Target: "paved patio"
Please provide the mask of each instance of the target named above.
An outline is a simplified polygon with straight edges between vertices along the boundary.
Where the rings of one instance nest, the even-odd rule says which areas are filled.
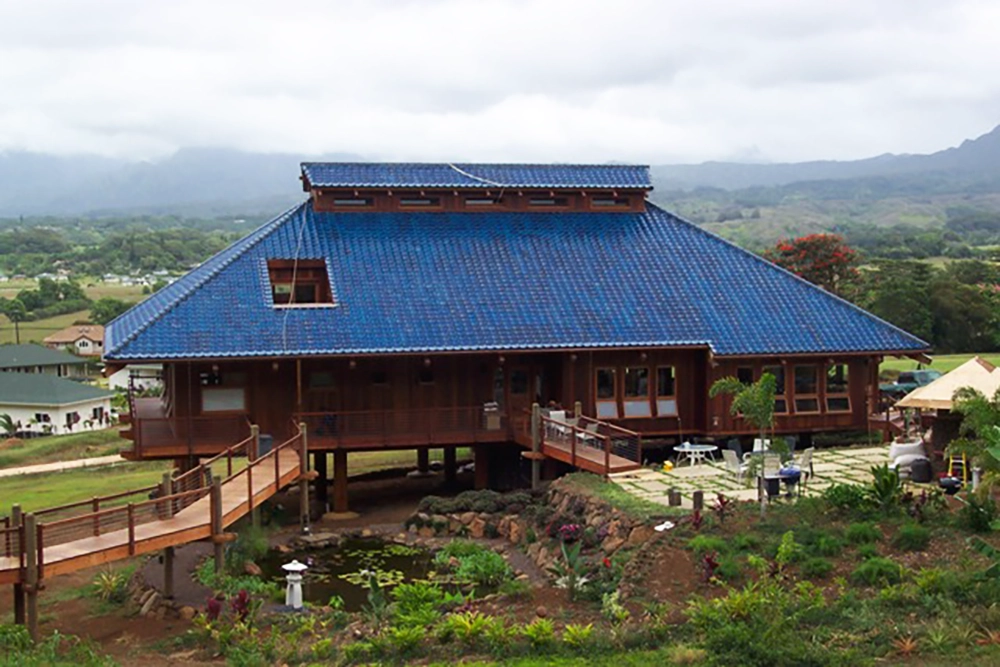
[[[693,493],[697,490],[704,490],[706,507],[711,505],[716,494],[720,492],[735,499],[744,500],[757,500],[757,490],[754,480],[738,482],[733,474],[727,471],[720,455],[718,460],[690,466],[686,463],[668,472],[646,468],[629,472],[611,475],[610,479],[626,490],[643,499],[668,506],[668,492],[671,488],[679,490],[682,498],[681,507],[692,508]],[[816,495],[834,483],[866,484],[871,481],[870,468],[888,462],[888,444],[881,446],[815,450],[813,457],[813,466],[815,474],[802,489],[804,495]]]

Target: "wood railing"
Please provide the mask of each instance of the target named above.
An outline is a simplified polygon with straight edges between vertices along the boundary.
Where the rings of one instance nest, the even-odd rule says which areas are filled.
[[[175,416],[169,417],[158,410],[154,417],[143,413],[151,409],[135,406],[131,418],[134,445],[133,450],[140,459],[145,454],[155,454],[156,447],[186,447],[189,455],[194,455],[196,447],[201,444],[221,444],[249,436],[249,419],[245,414],[227,415],[180,417]]]
[[[306,424],[308,437],[325,445],[332,441],[338,446],[350,445],[371,447],[463,442],[496,441],[508,439],[506,415],[498,411],[487,411],[481,406],[394,410],[296,413],[295,419]]]
[[[542,442],[568,451],[571,465],[593,470],[596,465],[606,477],[620,460],[624,459],[637,465],[642,464],[642,441],[639,433],[582,415],[575,417],[570,414],[562,420],[555,419],[543,412],[539,412],[537,431]],[[531,411],[526,411],[528,418],[520,425],[519,442],[530,443],[532,438]]]
[[[263,455],[258,457],[259,439],[256,427],[251,427],[251,436],[228,448],[183,474],[166,476],[162,484],[39,510],[23,516],[18,526],[11,516],[0,517],[0,555],[17,559],[23,575],[29,544],[24,531],[34,526],[34,561],[37,565],[39,579],[44,576],[48,550],[60,545],[80,542],[79,555],[126,547],[128,556],[137,552],[136,528],[147,524],[167,520],[207,497],[204,520],[191,525],[198,526],[210,523],[213,516],[221,516],[221,492],[212,491],[241,477],[246,477],[246,497],[230,513],[244,509],[249,513],[258,503],[257,495],[266,497],[273,478],[274,492],[281,488],[282,476],[281,453],[292,450],[300,457],[294,478],[299,478],[305,471],[307,463],[306,448],[307,440],[303,430]],[[131,497],[145,495],[142,501],[122,503]],[[102,537],[106,539],[89,543],[81,541]],[[172,532],[176,529],[165,525],[164,533]],[[246,459],[246,465],[240,466],[240,459]],[[254,478],[260,488],[254,489]]]

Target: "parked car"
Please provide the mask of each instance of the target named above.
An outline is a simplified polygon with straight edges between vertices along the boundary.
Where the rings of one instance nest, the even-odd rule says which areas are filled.
[[[879,385],[880,392],[883,397],[897,400],[919,387],[929,384],[943,375],[940,371],[928,369],[920,369],[922,370],[906,371],[901,372],[896,381],[891,383],[885,383]]]

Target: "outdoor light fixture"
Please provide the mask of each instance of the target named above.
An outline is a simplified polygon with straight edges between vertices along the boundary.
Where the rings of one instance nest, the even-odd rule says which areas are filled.
[[[303,578],[303,572],[308,569],[308,566],[295,560],[291,562],[281,566],[287,573],[286,578],[287,584],[286,588],[285,605],[297,611],[303,608],[302,582]]]
[[[349,361],[349,369],[352,370],[356,369],[357,364],[355,360],[354,361],[353,359]]]
[[[425,358],[423,362],[424,366],[426,367],[430,367],[432,362],[430,358]]]

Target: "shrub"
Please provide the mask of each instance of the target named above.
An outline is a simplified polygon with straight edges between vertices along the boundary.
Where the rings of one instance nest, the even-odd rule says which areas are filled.
[[[873,479],[866,491],[872,503],[885,513],[891,512],[899,506],[902,495],[902,483],[898,471],[890,468],[887,463],[882,465],[870,467],[870,472]]]
[[[128,599],[128,573],[119,570],[107,569],[96,576],[92,582],[92,586],[97,597],[102,601],[117,604],[122,604]]]
[[[513,599],[524,599],[530,596],[531,590],[531,586],[526,581],[515,579],[502,582],[498,588],[497,592],[502,595],[506,596]]]
[[[851,573],[850,578],[853,583],[871,586],[887,585],[899,583],[902,578],[901,566],[890,559],[876,556],[868,559],[862,563]]]
[[[720,580],[731,584],[736,582],[742,577],[742,570],[738,559],[730,554],[719,558],[717,567],[714,573],[715,577]]]
[[[893,545],[900,549],[908,551],[922,551],[926,549],[930,542],[931,537],[930,530],[922,525],[917,523],[907,523],[900,527],[892,541]]]
[[[460,581],[481,586],[497,586],[512,576],[512,570],[502,555],[489,550],[484,550],[474,554],[459,558],[459,564],[454,573],[455,578]]]
[[[864,487],[853,484],[835,483],[823,491],[822,497],[832,508],[849,513],[866,511],[871,507],[869,496]]]
[[[813,557],[804,561],[801,565],[801,569],[802,575],[809,579],[822,579],[827,577],[832,571],[834,567],[833,563],[825,558],[817,557]]]
[[[863,544],[858,547],[857,552],[858,558],[863,561],[880,556],[879,555],[877,544],[872,543]]]
[[[732,537],[731,542],[733,549],[737,551],[755,551],[761,547],[761,540],[755,535],[748,533],[743,533]]]
[[[538,618],[523,627],[522,632],[534,649],[539,650],[551,644],[554,638],[554,626],[551,620],[544,618]]]
[[[393,627],[388,630],[387,635],[390,644],[396,652],[402,657],[410,657],[418,653],[426,636],[426,629],[422,626],[417,626],[413,627]]]
[[[827,535],[821,535],[809,546],[808,551],[815,556],[828,557],[835,557],[840,555],[843,545],[841,541],[835,537]]]
[[[958,513],[959,525],[973,532],[980,533],[986,533],[992,531],[994,523],[997,519],[997,506],[993,498],[980,499],[974,494],[967,494],[965,503]]]
[[[503,618],[495,617],[490,617],[483,635],[486,644],[492,654],[497,657],[503,657],[508,653],[518,634],[518,627],[507,625]]]
[[[247,562],[255,562],[263,558],[267,555],[269,548],[267,535],[261,528],[250,525],[245,525],[238,531],[236,540],[227,545],[224,556],[224,569],[227,574],[237,577],[243,576],[245,572],[245,566]]]
[[[568,624],[565,626],[563,634],[563,641],[572,648],[579,650],[584,649],[590,642],[592,638],[594,629],[592,623],[586,625]]]
[[[443,641],[449,641],[452,636],[467,646],[474,646],[485,634],[490,624],[489,617],[475,611],[470,611],[448,615],[439,627],[438,637]]]
[[[704,535],[698,535],[688,540],[688,548],[692,550],[696,556],[701,557],[713,552],[721,554],[729,552],[729,543],[724,539],[719,537]]]
[[[860,544],[867,544],[876,542],[881,539],[881,533],[875,525],[869,522],[864,522],[860,523],[853,523],[848,526],[845,531],[845,537],[849,543],[857,545]]]

